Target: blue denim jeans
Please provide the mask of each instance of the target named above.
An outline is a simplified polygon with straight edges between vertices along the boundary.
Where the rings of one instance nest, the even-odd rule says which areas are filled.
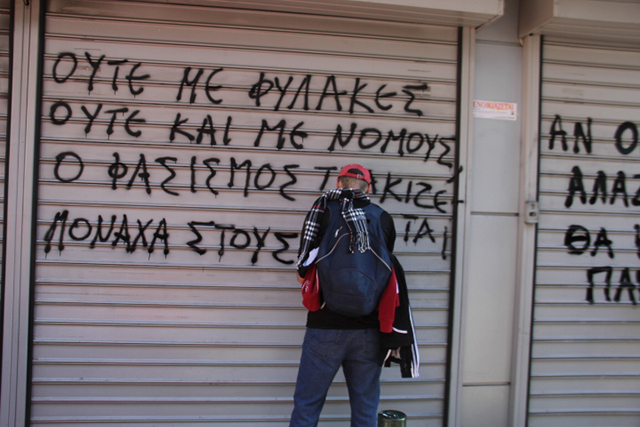
[[[305,335],[294,397],[294,406],[289,427],[316,427],[330,386],[341,365],[342,366],[348,389],[351,411],[351,427],[375,427],[377,423],[377,414],[380,395],[380,381],[381,367],[379,361],[380,350],[379,333],[378,329],[358,329],[352,330],[318,329],[308,328]]]

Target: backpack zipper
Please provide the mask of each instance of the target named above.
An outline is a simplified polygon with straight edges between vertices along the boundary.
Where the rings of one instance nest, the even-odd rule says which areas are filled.
[[[322,257],[316,260],[315,262],[316,264],[331,254],[336,248],[341,239],[349,235],[347,234],[343,234],[343,235],[339,237],[330,251]],[[338,231],[340,230],[339,228]]]
[[[322,257],[316,260],[314,264],[317,264],[325,258],[329,256],[336,248],[341,239],[349,235],[347,234],[342,234],[344,235],[340,236],[330,251]],[[382,262],[389,271],[392,271],[392,267],[389,266],[377,253],[373,248],[369,248],[374,255]],[[336,236],[342,227],[341,227],[336,231],[335,236]]]

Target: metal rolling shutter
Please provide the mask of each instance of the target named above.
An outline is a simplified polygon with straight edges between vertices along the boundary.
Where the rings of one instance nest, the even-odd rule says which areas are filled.
[[[0,62],[1,66],[0,77],[0,180],[0,225],[4,222],[4,214],[5,186],[6,155],[7,147],[7,121],[8,111],[10,56],[10,33],[11,21],[10,10],[11,4],[9,0],[0,1]],[[0,227],[0,265],[3,261],[2,256],[4,252],[1,249],[4,242],[4,237],[2,234],[5,227]]]
[[[402,381],[398,367],[384,369],[381,409],[400,409],[421,425],[441,425],[444,407],[455,160],[457,29],[299,16],[147,2],[54,0],[46,3],[43,89],[32,381],[31,425],[68,424],[90,426],[190,425],[287,425],[306,316],[293,268],[302,220],[316,197],[335,185],[336,168],[353,161],[368,165],[376,180],[374,199],[393,215],[398,233],[396,251],[407,271],[422,357],[421,379]],[[350,415],[345,385],[338,377],[323,413],[324,425],[345,425]]]
[[[640,311],[638,307],[640,278],[640,180],[638,136],[637,129],[640,124],[640,50],[636,47],[610,46],[546,39],[543,45],[540,186],[541,221],[539,225],[531,371],[529,426],[637,426],[640,421]]]

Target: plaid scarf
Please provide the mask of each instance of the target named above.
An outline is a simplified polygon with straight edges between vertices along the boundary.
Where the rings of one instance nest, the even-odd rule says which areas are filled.
[[[300,267],[306,259],[317,237],[324,215],[328,202],[334,200],[339,200],[341,205],[341,213],[346,222],[349,231],[350,239],[349,251],[353,254],[356,249],[363,253],[370,248],[366,217],[363,209],[353,207],[353,200],[369,200],[369,198],[362,190],[356,189],[347,189],[339,188],[329,191],[316,200],[304,224],[300,255],[296,266]]]

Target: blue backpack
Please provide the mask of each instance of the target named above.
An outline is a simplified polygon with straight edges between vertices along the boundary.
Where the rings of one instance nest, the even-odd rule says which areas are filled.
[[[391,274],[392,266],[391,257],[384,240],[384,236],[380,221],[380,216],[383,210],[374,204],[370,204],[363,209],[367,218],[367,226],[369,234],[370,249],[362,253],[357,250],[353,253],[349,252],[350,237],[348,227],[340,211],[339,202],[333,201],[328,204],[326,212],[330,213],[329,225],[320,245],[316,263],[321,292],[325,303],[330,310],[346,316],[353,317],[369,315],[377,308],[380,298],[386,287]]]

